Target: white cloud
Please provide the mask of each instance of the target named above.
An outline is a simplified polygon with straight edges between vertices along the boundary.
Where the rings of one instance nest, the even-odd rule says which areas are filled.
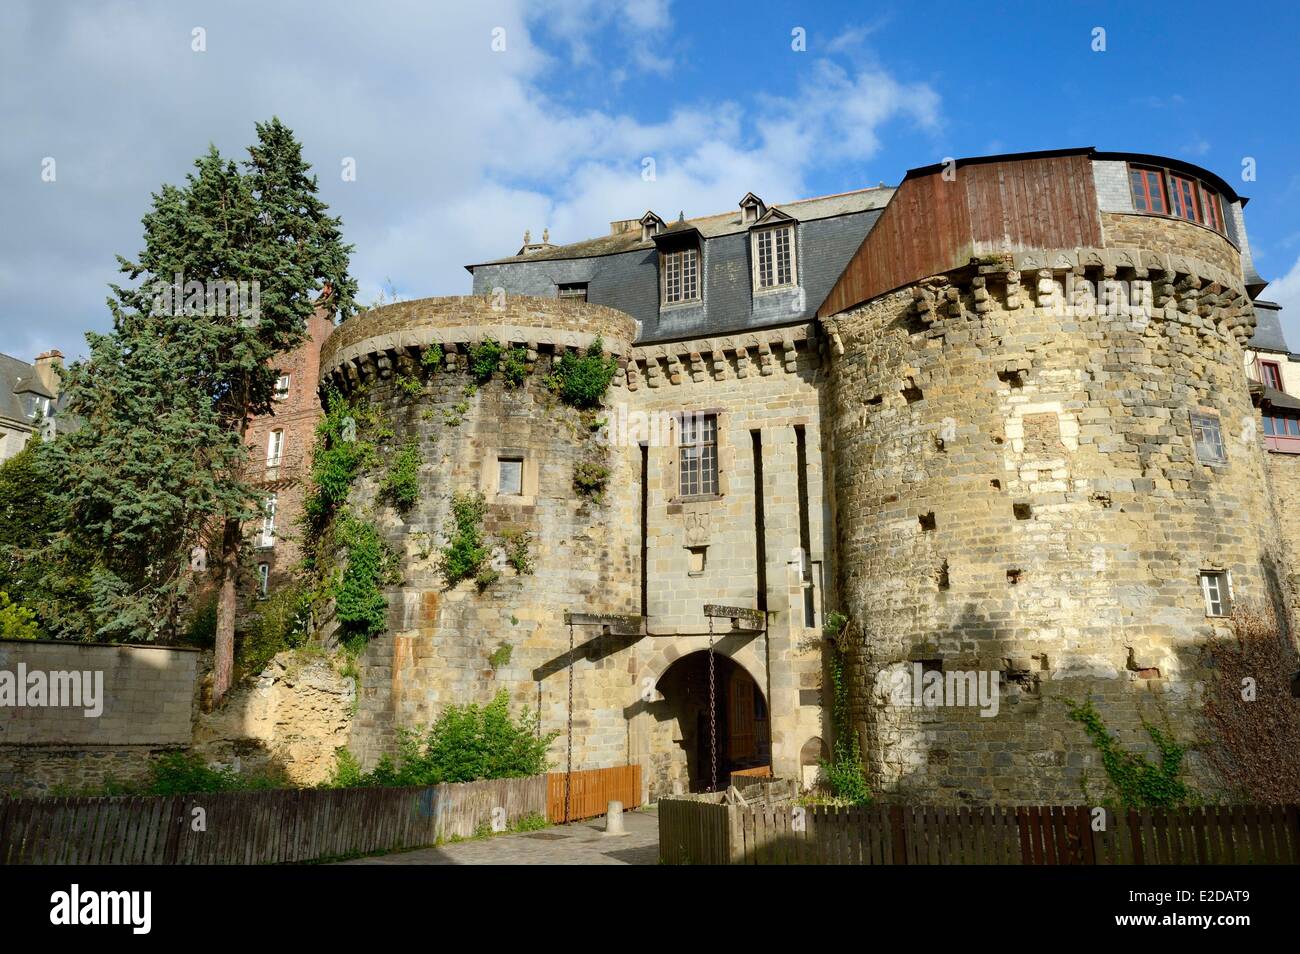
[[[1263,292],[1261,298],[1277,302],[1282,307],[1281,318],[1288,345],[1294,350],[1300,350],[1300,258],[1297,259],[1285,275],[1271,282]]]
[[[769,88],[753,101],[685,103],[650,121],[618,106],[595,109],[565,97],[564,78],[659,68],[627,54],[639,36],[649,57],[671,61],[675,29],[666,3],[647,0],[620,8],[587,0],[525,5],[521,0],[456,5],[262,4],[244,0],[202,10],[73,2],[54,14],[34,0],[0,9],[0,175],[5,221],[24,225],[0,231],[0,350],[25,357],[54,346],[72,355],[84,353],[83,330],[107,328],[106,284],[118,279],[114,254],[135,255],[151,191],[182,178],[210,140],[234,158],[254,139],[253,123],[277,114],[297,133],[320,179],[322,197],[342,216],[364,298],[392,281],[403,297],[465,293],[471,282],[462,265],[514,253],[526,228],[565,243],[606,233],[610,219],[636,216],[651,207],[667,218],[724,211],[750,189],[774,203],[806,196],[809,176],[824,164],[876,156],[885,126],[899,121],[936,132],[940,125],[940,97],[928,85],[903,83],[877,65],[848,69],[815,60],[796,89]],[[38,162],[46,155],[58,157],[58,183],[40,183]],[[207,29],[207,53],[190,51],[191,28]],[[339,172],[344,157],[356,159],[357,181],[342,182]],[[494,28],[505,29],[507,51],[495,54],[490,46]],[[642,180],[642,159],[655,158],[656,180]]]

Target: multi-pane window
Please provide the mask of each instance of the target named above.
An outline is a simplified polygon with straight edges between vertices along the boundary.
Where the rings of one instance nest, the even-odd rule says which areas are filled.
[[[269,587],[269,577],[270,567],[268,563],[259,563],[257,568],[258,578],[258,595],[263,598],[267,596]]]
[[[1262,426],[1264,434],[1269,437],[1277,437],[1300,438],[1300,416],[1272,411],[1263,415]]]
[[[268,437],[267,460],[267,467],[272,468],[279,467],[282,463],[284,444],[284,431],[277,429],[270,432]]]
[[[1207,616],[1218,617],[1231,615],[1231,589],[1228,574],[1223,571],[1201,571],[1200,578]]]
[[[278,376],[273,397],[277,400],[283,400],[287,398],[289,392],[291,377],[287,374]]]
[[[1211,415],[1193,413],[1191,417],[1194,445],[1197,458],[1202,463],[1223,463],[1227,460],[1218,417]]]
[[[1128,169],[1134,211],[1174,216],[1206,226],[1226,235],[1226,221],[1222,198],[1216,190],[1203,181],[1184,173],[1153,167],[1130,165]]]
[[[795,281],[793,226],[786,225],[777,228],[760,230],[754,233],[755,287],[759,289],[775,288],[793,285]]]
[[[1259,360],[1260,380],[1263,384],[1276,390],[1283,390],[1282,385],[1280,367],[1278,362]]]
[[[259,539],[259,546],[265,548],[274,547],[277,500],[277,494],[272,493],[267,495],[264,503],[262,524]]]
[[[1160,170],[1141,167],[1130,167],[1130,176],[1134,205],[1138,211],[1168,214],[1163,184],[1163,175]]]
[[[716,415],[706,414],[688,414],[680,417],[679,444],[680,476],[679,491],[681,496],[718,494],[717,419]]]
[[[699,252],[697,248],[687,248],[676,251],[663,253],[662,262],[663,288],[663,300],[666,305],[699,300]]]
[[[1176,216],[1195,222],[1201,222],[1201,213],[1196,181],[1189,178],[1171,173],[1169,177],[1169,186],[1172,212]]]
[[[522,495],[522,468],[523,462],[522,458],[503,458],[498,458],[498,493],[504,495]]]

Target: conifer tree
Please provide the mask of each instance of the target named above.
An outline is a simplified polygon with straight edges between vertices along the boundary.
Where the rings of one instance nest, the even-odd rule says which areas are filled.
[[[174,630],[189,576],[191,553],[198,546],[213,555],[219,586],[213,699],[220,701],[231,680],[237,581],[244,523],[260,513],[261,497],[247,477],[245,435],[251,417],[271,412],[277,357],[301,343],[319,293],[326,291],[341,318],[353,313],[356,284],[347,274],[350,247],[342,241],[340,219],[330,216],[293,133],[277,119],[256,125],[257,141],[240,167],[210,146],[182,187],[164,185],[144,218],[144,248],[135,262],[119,257],[120,269],[134,285],[112,287],[113,332],[88,336],[90,357],[68,370],[68,409],[85,423],[56,444],[62,498],[71,516],[64,541],[93,549],[91,612],[99,638],[156,638]]]

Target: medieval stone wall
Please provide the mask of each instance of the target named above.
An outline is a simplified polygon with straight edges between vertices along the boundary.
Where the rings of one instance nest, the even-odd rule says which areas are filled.
[[[1201,646],[1223,630],[1222,620],[1208,617],[1198,578],[1203,570],[1228,571],[1236,600],[1277,603],[1282,597],[1278,530],[1265,492],[1265,463],[1244,378],[1242,348],[1253,320],[1239,280],[1213,261],[1171,258],[1165,248],[1184,241],[1183,228],[1170,221],[1160,249],[1035,254],[921,283],[826,321],[833,348],[834,464],[841,594],[855,628],[849,637],[853,713],[876,790],[917,794],[930,801],[1044,802],[1102,797],[1107,783],[1096,752],[1063,703],[1093,698],[1109,730],[1130,747],[1151,750],[1141,721],[1148,718],[1188,742],[1197,736],[1193,686]],[[924,670],[997,672],[1001,709],[987,718],[974,706],[921,708],[901,704],[878,682],[917,662]],[[1098,308],[1087,290],[1104,279],[1152,282],[1151,304]],[[1223,464],[1201,463],[1193,446],[1192,413],[1217,418],[1227,458]],[[1231,246],[1221,245],[1211,259],[1231,264]],[[1077,309],[1066,305],[1067,283],[1075,283]],[[1212,784],[1194,762],[1192,776]]]

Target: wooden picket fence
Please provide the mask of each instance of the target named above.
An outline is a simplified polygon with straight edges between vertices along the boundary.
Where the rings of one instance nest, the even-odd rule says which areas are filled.
[[[422,787],[282,790],[178,796],[92,797],[0,800],[0,864],[257,864],[298,862],[428,846],[453,837],[469,837],[494,822],[494,814],[508,825],[528,815],[542,815],[546,806],[546,777],[541,776]]]
[[[872,864],[889,865],[966,864],[1054,865],[1227,864],[1300,864],[1300,810],[1295,806],[1216,806],[1180,809],[1108,812],[1099,817],[1088,807],[1058,806],[959,808],[908,806],[836,807],[746,807],[709,798],[662,799],[658,804],[660,861],[669,864]]]
[[[641,803],[641,765],[625,765],[608,768],[576,771],[571,774],[568,817],[565,816],[565,788],[566,772],[556,772],[548,774],[547,799],[547,819],[553,823],[586,819],[605,814],[609,801],[621,801],[625,809],[637,808]]]

